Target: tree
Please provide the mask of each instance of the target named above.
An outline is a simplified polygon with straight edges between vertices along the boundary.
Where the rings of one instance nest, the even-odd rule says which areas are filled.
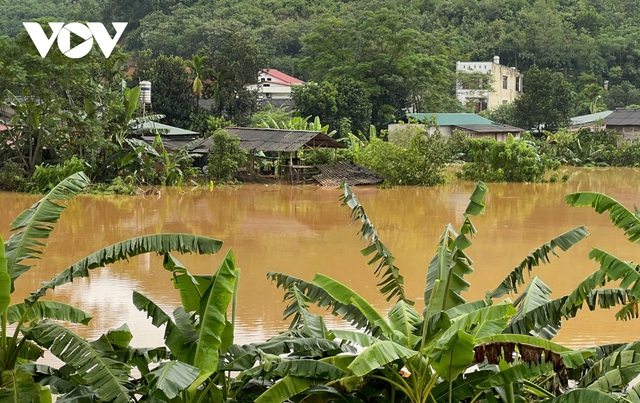
[[[203,64],[209,59],[206,56],[202,57],[194,55],[192,60],[187,60],[186,64],[189,68],[191,72],[193,82],[192,83],[192,91],[196,99],[196,109],[200,108],[199,107],[199,102],[204,90],[204,85],[202,80],[207,78],[207,69]]]
[[[245,163],[247,159],[245,153],[240,147],[240,141],[236,136],[231,136],[223,129],[218,129],[211,135],[212,143],[208,157],[207,176],[221,183],[229,182],[233,180],[233,174],[237,171],[239,167]]]
[[[12,108],[15,113],[7,123],[10,129],[0,132],[0,152],[6,151],[8,159],[20,164],[29,174],[47,158],[56,162],[69,159],[74,156],[84,159],[93,169],[111,146],[110,137],[119,130],[118,118],[123,108],[123,96],[122,81],[125,77],[127,57],[117,47],[107,60],[96,47],[86,56],[72,62],[54,45],[46,58],[41,58],[26,32],[21,32],[16,38],[0,38],[0,91],[2,95],[0,106]]]
[[[320,84],[312,83],[294,86],[292,90],[292,97],[295,103],[298,116],[318,116],[324,124],[328,124],[331,129],[338,132],[339,137],[345,137],[351,132],[366,131],[370,124],[371,118],[371,104],[365,91],[364,85],[350,78],[334,78],[329,81],[325,81]]]
[[[135,84],[146,79],[152,83],[152,108],[155,113],[165,115],[168,124],[185,127],[189,127],[190,117],[195,108],[191,95],[191,84],[184,60],[177,56],[170,56],[160,55],[155,59],[150,51],[144,51],[139,53],[135,63],[136,68],[132,76],[132,80]]]
[[[535,65],[525,74],[524,83],[524,93],[514,101],[516,120],[519,126],[526,129],[536,129],[539,133],[543,127],[547,130],[551,130],[567,125],[571,116],[572,110],[573,93],[571,84],[566,81],[560,73],[554,73],[548,68],[541,70]]]

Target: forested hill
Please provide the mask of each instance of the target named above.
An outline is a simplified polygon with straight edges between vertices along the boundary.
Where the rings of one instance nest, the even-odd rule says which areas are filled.
[[[534,64],[560,72],[573,84],[578,98],[593,84],[609,83],[608,108],[640,103],[640,12],[640,0],[384,0],[77,0],[0,0],[0,34],[15,35],[23,30],[21,22],[40,17],[53,17],[60,21],[128,21],[124,49],[131,51],[150,49],[156,54],[177,55],[189,60],[194,54],[208,55],[215,69],[228,68],[250,81],[259,67],[276,68],[302,79],[320,82],[329,77],[349,77],[365,85],[369,94],[383,93],[385,98],[374,102],[373,109],[379,120],[385,114],[384,105],[419,104],[419,109],[435,111],[454,110],[459,107],[451,95],[452,71],[456,60],[490,61],[493,55],[499,55],[502,63],[525,71]]]

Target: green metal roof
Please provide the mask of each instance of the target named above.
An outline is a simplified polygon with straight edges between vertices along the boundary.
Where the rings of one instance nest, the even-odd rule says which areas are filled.
[[[168,125],[156,122],[151,121],[149,122],[145,122],[136,130],[141,130],[145,133],[153,133],[157,130],[160,135],[164,136],[196,136],[200,133],[192,131]]]
[[[594,123],[599,119],[603,119],[610,115],[614,111],[608,110],[609,111],[604,111],[592,114],[584,115],[571,118],[571,126],[576,126]]]
[[[408,119],[412,119],[420,121],[434,117],[438,126],[451,126],[477,124],[492,124],[492,121],[476,114],[470,113],[410,113],[397,120],[406,122]]]

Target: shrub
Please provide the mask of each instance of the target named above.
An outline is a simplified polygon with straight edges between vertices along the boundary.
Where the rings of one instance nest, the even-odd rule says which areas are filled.
[[[84,170],[85,166],[84,160],[74,156],[69,160],[65,161],[62,165],[41,165],[37,166],[32,176],[33,184],[33,190],[37,192],[44,193],[48,192],[57,184],[73,174]]]
[[[209,178],[222,183],[228,182],[233,179],[233,173],[242,165],[246,163],[247,159],[245,152],[240,147],[240,140],[234,136],[230,136],[224,129],[218,129],[212,135],[213,141],[208,159],[207,174]]]
[[[25,179],[27,175],[25,170],[18,164],[12,161],[7,161],[0,168],[0,190],[19,191],[26,191],[27,183]]]
[[[301,156],[301,160],[304,165],[311,165],[330,164],[334,162],[334,150],[325,148],[316,149],[304,150]]]
[[[548,157],[539,153],[534,144],[525,140],[515,140],[511,135],[507,142],[498,142],[492,139],[472,139],[470,144],[474,162],[463,167],[463,171],[457,174],[465,179],[474,181],[481,180],[489,182],[542,182],[547,169],[557,169],[559,164]]]
[[[411,138],[407,147],[398,146],[376,137],[371,139],[369,143],[354,156],[354,162],[369,168],[386,178],[390,185],[416,185],[429,186],[444,183],[444,170],[447,159],[446,142],[440,133],[428,134],[424,130],[417,133]]]
[[[632,142],[625,142],[621,144],[619,148],[614,151],[612,157],[612,165],[619,166],[626,166],[635,167],[640,166],[640,141],[636,141]]]

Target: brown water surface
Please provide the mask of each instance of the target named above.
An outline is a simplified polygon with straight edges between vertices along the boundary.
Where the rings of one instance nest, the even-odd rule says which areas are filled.
[[[93,251],[133,236],[163,232],[184,232],[215,237],[224,241],[223,251],[212,257],[186,255],[178,258],[194,273],[212,273],[228,249],[233,249],[238,267],[242,269],[239,296],[236,342],[262,341],[286,328],[288,324],[282,321],[283,293],[266,279],[266,271],[279,271],[310,280],[319,271],[347,284],[384,312],[391,306],[378,293],[372,271],[359,251],[365,244],[355,235],[360,226],[350,225],[348,208],[340,206],[338,190],[332,188],[252,185],[214,189],[162,189],[159,196],[135,197],[103,196],[81,196],[70,202],[48,243],[44,260],[18,280],[12,302],[17,302],[47,279]],[[640,248],[626,241],[622,231],[612,226],[608,219],[587,208],[569,208],[564,201],[564,195],[579,190],[604,192],[631,208],[640,197],[640,169],[609,168],[605,169],[570,169],[571,179],[566,183],[532,184],[490,184],[487,213],[473,220],[479,232],[468,254],[475,260],[475,272],[467,278],[472,288],[464,295],[468,299],[481,298],[487,289],[492,289],[534,248],[577,225],[586,224],[593,235],[548,265],[536,269],[535,273],[547,283],[558,297],[570,292],[581,280],[598,267],[586,257],[593,246],[604,249],[623,259],[639,261]],[[431,188],[399,187],[391,189],[355,188],[357,195],[379,231],[380,237],[393,253],[405,279],[407,294],[421,309],[427,267],[444,226],[449,222],[458,227],[474,184],[466,181]],[[179,304],[179,298],[157,256],[146,256],[93,271],[91,277],[57,289],[52,295],[54,299],[76,305],[95,316],[90,325],[77,331],[91,339],[111,328],[127,323],[133,332],[135,346],[161,345],[161,334],[131,303],[132,289],[141,292],[169,311]],[[640,321],[616,322],[613,309],[593,312],[584,311],[564,325],[556,340],[571,347],[640,339]],[[39,198],[31,195],[0,193],[0,232],[6,240],[10,221]],[[338,319],[328,318],[329,327],[345,326]]]

